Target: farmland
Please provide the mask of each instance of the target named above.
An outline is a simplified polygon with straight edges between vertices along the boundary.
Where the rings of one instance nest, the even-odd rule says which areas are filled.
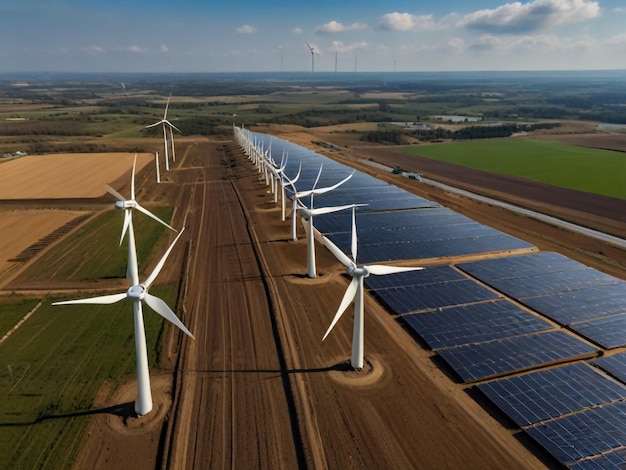
[[[626,155],[620,152],[582,147],[554,141],[519,139],[509,139],[490,141],[478,141],[410,147],[402,150],[410,154],[415,154],[484,171],[516,176],[556,186],[619,198],[626,199]]]
[[[523,122],[563,119],[559,133],[569,129],[582,141],[591,135],[623,144],[623,132],[600,133],[585,108],[573,106],[554,84],[521,82],[513,90],[510,79],[459,81],[362,78],[320,76],[319,81],[255,77],[231,78],[178,76],[173,86],[169,77],[138,76],[122,93],[116,76],[93,84],[83,77],[54,88],[41,83],[16,90],[0,79],[0,151],[26,150],[33,155],[0,163],[0,216],[30,218],[29,234],[13,235],[8,257],[37,241],[69,219],[85,214],[89,217],[27,262],[12,263],[16,273],[5,285],[0,275],[0,336],[13,327],[41,301],[41,306],[0,347],[0,391],[6,398],[0,408],[0,467],[88,467],[142,464],[190,467],[199,461],[211,466],[305,466],[333,462],[343,467],[380,463],[410,468],[417,454],[433,467],[460,466],[473,459],[493,468],[541,468],[543,457],[473,401],[375,301],[368,297],[368,347],[374,373],[348,375],[339,368],[350,343],[345,321],[323,345],[319,339],[346,286],[342,271],[329,253],[318,252],[321,277],[307,289],[301,289],[305,242],[288,242],[273,203],[230,140],[233,120],[257,131],[278,134],[374,174],[361,160],[396,162],[399,147],[372,145],[360,139],[365,132],[389,128],[396,119],[436,124],[428,114],[460,114]],[[124,291],[127,248],[118,246],[123,215],[112,209],[113,198],[103,190],[106,183],[128,196],[132,153],[140,151],[137,198],[160,217],[188,229],[162,274],[164,282],[151,290],[174,308],[197,338],[184,341],[152,311],[144,309],[151,366],[173,389],[154,399],[160,412],[137,420],[131,410],[134,397],[134,357],[131,306],[121,301],[116,307],[50,306],[53,301]],[[590,158],[613,166],[611,196],[625,199],[620,152],[599,153],[563,144],[561,134],[537,133],[532,140],[514,139],[430,145],[403,129],[402,138],[419,142],[414,151],[431,159],[463,155],[475,147],[473,162],[487,155],[507,155],[506,165],[485,157],[483,165],[498,173],[535,169],[522,177],[540,180],[541,173],[553,177],[550,186],[584,173],[587,179],[602,178],[586,166]],[[407,188],[505,230],[528,237],[543,249],[558,249],[623,277],[626,256],[616,250],[427,189],[414,182],[400,181]],[[160,118],[169,92],[173,92],[168,115],[185,133],[177,138],[177,162],[159,185],[154,183],[152,151],[162,151],[161,129],[143,129]],[[174,234],[151,220],[137,215],[134,219],[141,270],[148,272]],[[584,88],[597,110],[618,122],[623,84]],[[577,203],[577,220],[607,227],[609,217]],[[552,186],[540,202],[542,210],[564,212]],[[464,172],[454,174],[443,164],[431,175],[462,185]],[[526,196],[539,198],[534,181],[525,181]],[[604,194],[607,184],[576,189]],[[615,204],[607,206],[617,218],[626,213]],[[81,154],[91,149],[113,152],[109,155]],[[376,176],[396,182],[391,176],[377,171]],[[623,222],[615,218],[610,221],[623,231]],[[50,156],[51,150],[74,153]],[[14,222],[0,229],[16,231]],[[454,130],[466,125],[443,123]],[[563,160],[572,171],[563,172]]]

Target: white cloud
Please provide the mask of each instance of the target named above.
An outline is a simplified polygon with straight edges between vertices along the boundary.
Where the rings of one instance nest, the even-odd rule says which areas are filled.
[[[101,47],[96,45],[92,45],[88,47],[83,47],[79,48],[80,51],[88,53],[94,55],[99,55],[104,53],[105,52],[104,48]]]
[[[292,33],[299,34],[300,34],[304,31],[301,29],[302,28],[296,27],[292,29]]]
[[[613,9],[613,12],[618,13],[626,13],[626,8],[624,7],[617,7]]]
[[[380,30],[393,31],[428,30],[436,29],[440,26],[435,21],[433,15],[424,15],[418,16],[407,13],[392,12],[394,13],[387,13],[380,18],[378,26]]]
[[[166,53],[170,50],[169,49],[166,45],[162,44],[160,46],[160,52],[162,53]]]
[[[622,47],[626,47],[626,33],[621,33],[621,34],[614,36],[610,38],[605,41],[607,45],[614,46]]]
[[[329,34],[347,31],[353,30],[357,30],[366,28],[366,25],[358,23],[354,23],[350,25],[345,25],[339,22],[333,20],[328,23],[318,26],[314,30],[315,33],[320,34]]]
[[[364,41],[356,42],[347,45],[340,41],[333,41],[331,46],[329,48],[330,52],[347,53],[359,50],[364,49],[368,46],[368,43]]]
[[[236,32],[240,34],[251,34],[256,32],[256,30],[254,27],[247,25],[243,25],[243,26],[236,28]]]
[[[139,46],[135,45],[132,45],[128,47],[127,46],[126,51],[135,54],[143,54],[148,52],[150,51],[146,48],[143,48]]]
[[[480,10],[465,16],[457,24],[462,27],[494,33],[514,34],[527,33],[550,27],[559,24],[584,21],[600,16],[600,8],[597,1],[583,0],[535,0],[529,3],[514,2],[506,4],[490,10]]]

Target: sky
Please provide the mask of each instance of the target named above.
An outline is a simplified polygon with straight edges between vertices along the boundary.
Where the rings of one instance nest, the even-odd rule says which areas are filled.
[[[40,72],[228,72],[311,71],[313,63],[316,72],[419,71],[566,70],[626,69],[626,0],[526,0],[507,3],[501,0],[439,0],[435,1],[375,0],[271,0],[0,0],[0,73],[33,71]]]

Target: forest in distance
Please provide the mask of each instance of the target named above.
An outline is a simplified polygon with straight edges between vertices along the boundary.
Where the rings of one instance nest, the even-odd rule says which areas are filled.
[[[145,129],[162,111],[165,97],[172,95],[168,114],[186,136],[228,136],[234,121],[245,125],[286,124],[311,128],[371,122],[376,128],[364,130],[351,129],[363,140],[382,143],[405,143],[412,140],[471,139],[502,137],[512,133],[559,125],[566,120],[626,125],[626,70],[608,71],[556,72],[342,73],[302,73],[110,74],[42,73],[0,74],[0,152],[22,150],[32,153],[55,151],[116,150],[142,151],[135,141],[131,147],[122,145],[118,138],[157,137],[158,129]],[[441,123],[432,117],[438,115],[458,115],[481,120],[476,122]],[[395,122],[416,122],[435,125],[417,132],[391,125]]]

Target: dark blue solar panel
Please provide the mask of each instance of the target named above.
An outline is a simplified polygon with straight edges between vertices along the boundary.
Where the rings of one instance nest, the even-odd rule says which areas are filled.
[[[626,402],[619,402],[596,408],[590,409],[525,429],[528,434],[564,465],[568,465],[585,458],[612,451],[626,445]]]
[[[624,470],[626,467],[626,449],[621,449],[601,455],[600,457],[578,461],[569,467],[571,470],[606,470],[610,469],[619,470]]]
[[[617,379],[626,384],[626,353],[622,353],[611,356],[598,359],[592,362],[593,364],[598,366],[604,370]]]
[[[434,311],[408,315],[402,317],[417,334],[433,349],[456,346],[471,343],[476,343],[524,334],[552,328],[550,324],[538,318],[507,301],[495,301],[441,309]]]
[[[586,356],[597,352],[597,349],[561,331],[549,331],[488,342],[437,350],[439,354],[461,378],[463,382],[467,382],[484,379],[503,374]]]
[[[607,349],[626,346],[626,313],[619,315],[595,319],[571,325],[570,328],[595,343]]]
[[[471,280],[460,280],[434,284],[382,289],[373,291],[390,309],[393,313],[400,314],[427,309],[457,305],[496,298],[496,294]]]
[[[521,427],[595,406],[626,398],[626,387],[614,381],[585,364],[579,363],[504,379],[477,385],[477,388],[518,425]]]
[[[521,299],[554,293],[570,291],[600,285],[617,283],[619,279],[592,268],[585,267],[581,269],[557,272],[541,275],[511,279],[496,279],[485,282],[504,293],[516,299]]]
[[[488,282],[498,279],[508,279],[533,276],[575,269],[581,269],[587,266],[570,259],[560,254],[552,252],[540,252],[516,256],[477,261],[468,263],[459,264],[458,267],[475,277],[486,282]]]
[[[467,280],[466,276],[449,266],[438,266],[416,271],[410,271],[380,276],[372,275],[364,279],[365,286],[370,289],[381,289],[397,287],[405,287],[419,285],[427,285],[449,281],[463,280]]]
[[[564,325],[600,317],[626,312],[626,281],[619,281],[614,284],[610,284],[554,294],[524,299],[523,303],[531,308]]]

